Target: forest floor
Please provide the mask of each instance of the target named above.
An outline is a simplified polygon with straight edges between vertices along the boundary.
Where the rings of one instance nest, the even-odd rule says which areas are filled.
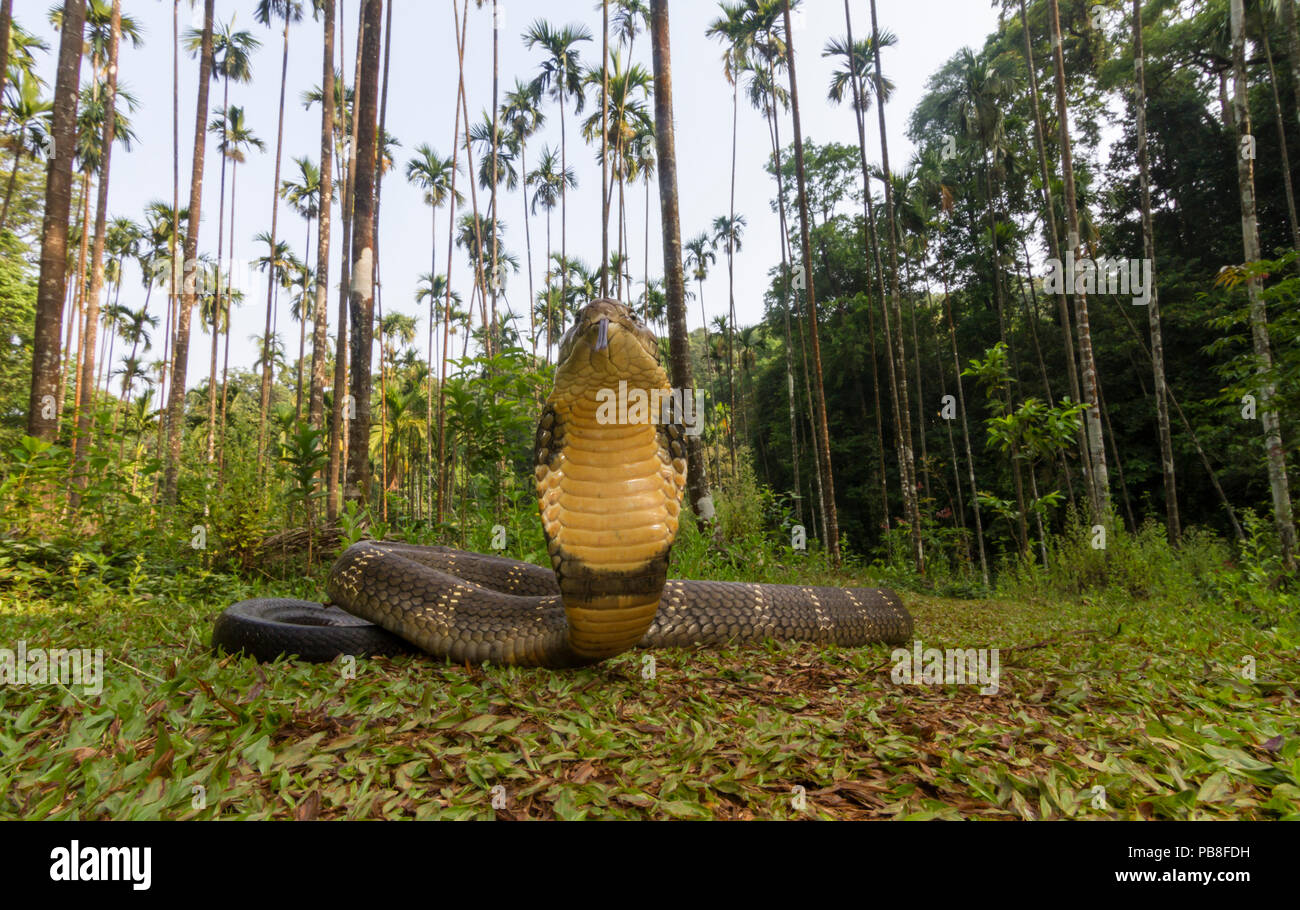
[[[0,818],[794,818],[1300,818],[1300,666],[1295,629],[1262,629],[1229,610],[1155,603],[956,600],[905,594],[923,648],[998,648],[1000,674],[996,694],[979,685],[895,683],[889,646],[849,649],[808,645],[635,652],[592,668],[568,671],[447,665],[415,656],[320,665],[213,655],[207,648],[213,621],[224,604],[252,592],[226,575],[126,572],[107,582],[88,567],[52,571],[4,556],[0,568],[0,646],[103,648],[103,693],[77,686],[0,684]]]

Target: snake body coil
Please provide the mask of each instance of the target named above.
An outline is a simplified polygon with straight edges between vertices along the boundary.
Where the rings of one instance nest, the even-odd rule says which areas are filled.
[[[535,439],[535,481],[543,530],[553,569],[446,548],[364,540],[345,551],[330,571],[327,590],[335,604],[432,654],[454,660],[562,667],[592,663],[636,647],[713,645],[769,639],[822,641],[847,645],[903,641],[912,634],[912,618],[890,590],[667,580],[668,558],[677,531],[687,470],[682,402],[672,396],[653,334],[622,304],[600,299],[586,307],[562,341],[555,386],[542,411]],[[315,640],[339,620],[308,612],[286,631],[283,621],[248,622],[270,603],[283,612],[286,601],[244,601],[222,614],[212,644],[271,657],[280,651],[315,655],[326,649]]]

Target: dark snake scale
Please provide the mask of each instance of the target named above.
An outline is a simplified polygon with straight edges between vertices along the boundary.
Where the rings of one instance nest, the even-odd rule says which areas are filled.
[[[300,601],[261,599],[236,603],[218,618],[212,645],[229,651],[245,650],[264,660],[291,653],[309,660],[327,660],[340,654],[394,653],[411,646],[452,661],[561,667],[594,663],[634,647],[718,646],[767,640],[824,642],[845,646],[903,642],[912,635],[912,619],[895,592],[880,588],[847,588],[667,579],[668,557],[677,528],[686,469],[684,430],[672,406],[645,420],[601,410],[609,389],[668,391],[654,336],[621,304],[603,299],[588,305],[562,341],[555,387],[542,412],[535,447],[539,508],[553,568],[455,549],[366,540],[347,548],[331,569],[327,583],[330,599],[343,610]]]

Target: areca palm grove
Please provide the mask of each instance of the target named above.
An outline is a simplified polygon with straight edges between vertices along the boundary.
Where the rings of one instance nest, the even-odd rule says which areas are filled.
[[[530,516],[532,420],[554,374],[560,340],[585,302],[602,293],[629,303],[660,335],[673,383],[702,389],[703,425],[690,439],[691,509],[717,541],[760,540],[925,586],[990,592],[1003,580],[1068,569],[1070,559],[1104,560],[1114,541],[1156,534],[1173,553],[1211,537],[1264,565],[1263,584],[1286,590],[1297,550],[1292,503],[1300,366],[1292,160],[1300,142],[1294,3],[1250,0],[1002,0],[984,38],[924,58],[908,20],[882,3],[731,0],[702,9],[613,0],[580,13],[544,2],[518,23],[504,4],[455,2],[440,53],[413,62],[401,6],[390,37],[384,0],[206,0],[176,48],[178,116],[194,116],[192,142],[179,144],[177,199],[139,174],[166,175],[173,82],[153,86],[146,62],[171,56],[186,13],[97,0],[64,0],[51,21],[0,3],[0,311],[14,340],[0,367],[2,448],[26,453],[0,472],[0,499],[34,477],[47,524],[87,533],[125,526],[207,531],[206,560],[244,563],[269,539],[341,537],[370,526],[452,543],[500,526],[518,536]],[[191,358],[196,307],[207,344]],[[384,106],[384,47],[394,76]]]

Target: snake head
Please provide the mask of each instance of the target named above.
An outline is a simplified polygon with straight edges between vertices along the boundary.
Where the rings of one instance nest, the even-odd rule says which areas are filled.
[[[561,339],[558,363],[564,363],[575,355],[587,360],[602,354],[608,357],[624,360],[627,367],[646,366],[659,363],[659,346],[653,332],[642,323],[630,307],[611,299],[601,298],[592,301],[580,312],[574,324]]]

